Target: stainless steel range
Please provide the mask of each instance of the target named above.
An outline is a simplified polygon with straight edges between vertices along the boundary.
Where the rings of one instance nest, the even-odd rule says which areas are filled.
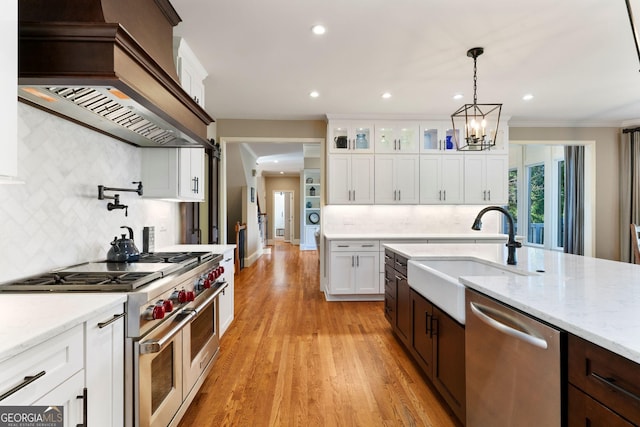
[[[126,314],[125,369],[125,426],[167,426],[177,424],[212,366],[219,350],[218,294],[228,286],[222,276],[224,269],[218,264],[223,256],[205,252],[142,253],[137,263],[115,263],[103,262],[87,263],[16,281],[0,284],[0,292],[127,292]]]

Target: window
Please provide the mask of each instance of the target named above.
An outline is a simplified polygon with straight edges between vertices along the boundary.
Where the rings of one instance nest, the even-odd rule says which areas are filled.
[[[558,248],[564,248],[564,223],[565,211],[564,207],[565,197],[565,161],[560,159],[557,163],[557,206],[556,219],[557,223],[556,240],[556,244]]]
[[[514,229],[517,236],[518,232],[518,168],[510,168],[508,172],[508,204],[506,208],[513,218],[514,222]],[[508,235],[508,224],[506,218],[503,217],[502,225],[503,233]]]
[[[527,193],[528,207],[528,229],[527,242],[540,245],[544,245],[544,223],[545,201],[545,164],[527,165],[528,179]]]

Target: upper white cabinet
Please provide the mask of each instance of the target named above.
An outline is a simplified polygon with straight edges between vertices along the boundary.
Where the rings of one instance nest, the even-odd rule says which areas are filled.
[[[375,204],[419,204],[419,155],[398,155],[388,154],[388,155],[375,155]]]
[[[329,125],[329,153],[342,153],[346,152],[359,153],[374,153],[374,148],[373,140],[374,136],[374,128],[373,123],[368,122],[348,121],[332,121]]]
[[[144,197],[167,199],[191,202],[199,202],[204,200],[205,188],[204,160],[205,156],[203,148],[142,148],[142,180],[144,188]]]
[[[391,153],[395,154],[406,153],[419,153],[419,127],[417,123],[407,122],[381,122],[375,124],[375,153]]]
[[[456,141],[456,136],[460,138],[460,132],[457,128],[454,133],[454,130],[451,121],[436,121],[432,122],[424,122],[420,123],[420,152],[425,154],[443,152],[457,152]]]
[[[494,204],[503,205],[508,203],[508,155],[504,154],[484,154],[479,152],[477,153],[465,153],[464,157],[465,175],[464,173],[465,191],[465,203],[470,204]]]
[[[328,163],[328,175],[329,187],[328,196],[329,204],[374,204],[374,155],[355,155],[345,154],[343,155],[330,155]]]
[[[174,53],[177,71],[181,85],[186,92],[203,108],[205,107],[205,101],[204,80],[208,74],[184,39],[179,37],[174,37]]]
[[[18,175],[17,140],[17,50],[18,43],[17,20],[17,1],[11,0],[3,4],[3,17],[0,29],[0,38],[2,45],[0,52],[0,59],[2,63],[0,70],[0,106],[2,106],[2,113],[0,117],[0,126],[3,134],[0,140],[0,183],[12,181]]]
[[[456,155],[452,155],[432,154],[420,156],[420,204],[460,204],[464,203],[464,185],[463,181],[464,171],[464,156],[459,151]]]

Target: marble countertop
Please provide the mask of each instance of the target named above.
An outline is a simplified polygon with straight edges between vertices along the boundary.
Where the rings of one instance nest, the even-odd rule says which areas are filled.
[[[122,293],[23,293],[17,294],[1,293],[0,298],[0,303],[4,309],[0,313],[0,362],[12,357],[27,349],[74,327],[90,318],[100,311],[116,304],[123,304],[126,300],[126,294]]]
[[[477,241],[486,240],[502,240],[507,241],[509,237],[505,234],[495,234],[478,232],[476,233],[461,233],[457,234],[435,233],[407,233],[403,234],[395,233],[378,233],[380,232],[364,233],[360,232],[358,233],[324,233],[323,236],[329,240],[356,240],[360,239],[367,240],[429,240],[427,241],[440,240],[452,241],[461,240],[473,240]]]
[[[527,247],[517,249],[518,265],[509,267],[534,274],[526,276],[463,276],[458,280],[464,285],[596,344],[640,364],[640,266],[636,265]],[[435,258],[446,259],[463,257],[480,259],[506,266],[506,248],[500,244],[467,245],[445,244],[408,244],[384,245],[410,259],[422,259]]]

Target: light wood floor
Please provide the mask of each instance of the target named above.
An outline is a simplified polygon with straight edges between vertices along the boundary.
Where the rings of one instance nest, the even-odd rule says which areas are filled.
[[[456,422],[394,337],[384,316],[382,302],[326,302],[319,288],[319,267],[317,251],[299,251],[299,247],[282,242],[272,247],[271,255],[264,255],[252,266],[242,270],[235,278],[235,320],[221,340],[221,354],[214,367],[181,423],[179,427],[206,426],[457,426]]]

